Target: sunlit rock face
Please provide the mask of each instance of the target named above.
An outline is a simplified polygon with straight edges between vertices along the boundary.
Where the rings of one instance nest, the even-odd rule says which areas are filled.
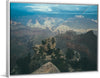
[[[40,74],[53,73],[60,73],[60,71],[55,65],[50,62],[47,63],[43,65],[38,69],[35,71],[31,73],[33,74]]]

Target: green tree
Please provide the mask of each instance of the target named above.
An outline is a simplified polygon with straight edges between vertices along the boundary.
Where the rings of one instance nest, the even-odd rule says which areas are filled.
[[[46,41],[42,40],[42,44],[45,45],[46,43]]]
[[[52,44],[56,43],[55,42],[55,38],[53,36],[52,40]]]

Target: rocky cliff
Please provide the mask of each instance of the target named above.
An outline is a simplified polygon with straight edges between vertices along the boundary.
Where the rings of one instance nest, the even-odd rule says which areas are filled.
[[[35,71],[31,73],[33,74],[40,74],[53,73],[60,73],[60,71],[55,65],[50,62],[47,63],[43,65],[38,69]]]

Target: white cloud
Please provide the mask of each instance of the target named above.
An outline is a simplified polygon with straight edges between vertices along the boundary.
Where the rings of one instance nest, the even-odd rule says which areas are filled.
[[[84,18],[84,16],[80,15],[75,15],[76,18]]]
[[[79,8],[76,8],[76,10],[79,10]]]
[[[56,14],[83,14],[79,12],[80,13],[76,12],[71,12],[73,11],[81,11],[84,12],[82,11],[88,7],[90,6],[84,5],[72,5],[58,4],[33,4],[25,6],[28,12],[29,10],[31,12],[36,11],[49,13],[47,12],[51,13]],[[96,12],[91,11],[91,13],[83,13],[86,14],[96,14]],[[81,19],[81,16],[77,16],[80,17]],[[68,12],[69,10],[70,12]]]
[[[41,11],[45,12],[52,11],[52,9],[48,6],[25,6],[31,8],[31,11]]]
[[[96,24],[97,22],[97,20],[91,19],[91,21],[95,22]]]

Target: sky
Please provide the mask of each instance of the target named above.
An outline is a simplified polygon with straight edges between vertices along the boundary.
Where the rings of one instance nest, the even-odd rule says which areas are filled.
[[[12,3],[10,4],[11,8],[10,6],[11,10],[16,10],[28,12],[33,13],[37,12],[35,13],[39,13],[42,12],[40,13],[54,14],[70,14],[68,13],[72,14],[76,14],[74,13],[81,14],[97,14],[97,5],[77,5],[63,4],[39,4],[25,3]]]

